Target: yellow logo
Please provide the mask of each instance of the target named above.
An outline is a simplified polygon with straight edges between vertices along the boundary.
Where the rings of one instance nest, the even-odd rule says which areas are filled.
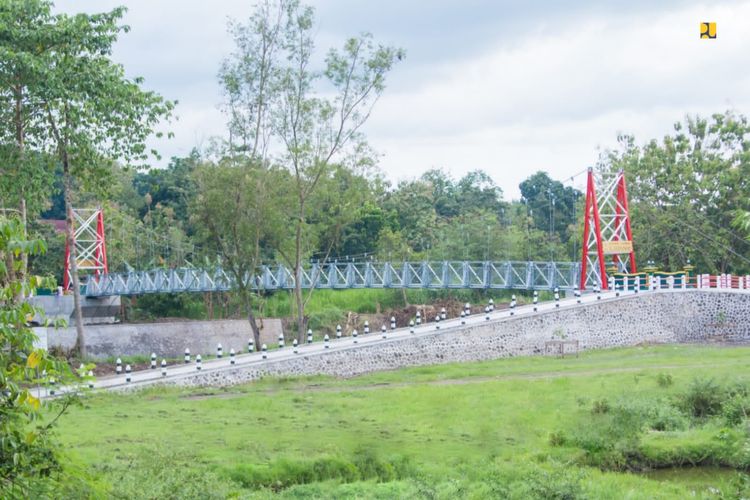
[[[717,37],[716,26],[716,22],[701,22],[700,25],[700,39],[714,39]]]

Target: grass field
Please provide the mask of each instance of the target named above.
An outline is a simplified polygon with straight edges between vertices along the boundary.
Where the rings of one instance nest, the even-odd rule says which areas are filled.
[[[273,379],[226,389],[151,389],[131,395],[103,394],[88,397],[83,408],[74,409],[62,419],[59,434],[72,461],[98,479],[106,495],[127,498],[265,498],[276,494],[285,498],[695,498],[737,498],[750,495],[750,482],[743,472],[750,464],[747,412],[750,408],[750,347],[654,346],[583,353],[579,358],[518,358],[479,363],[421,367],[339,380],[329,378]],[[670,468],[646,475],[639,471],[664,467]]]

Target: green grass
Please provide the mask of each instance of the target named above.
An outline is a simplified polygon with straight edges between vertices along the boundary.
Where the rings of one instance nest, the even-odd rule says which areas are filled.
[[[327,327],[342,319],[347,312],[369,314],[403,307],[407,304],[429,304],[441,299],[484,304],[491,298],[497,302],[509,302],[512,292],[517,295],[519,303],[530,302],[529,292],[502,290],[441,290],[357,289],[330,290],[322,289],[314,292],[306,307],[306,313],[314,324]],[[134,303],[128,300],[129,321],[155,320],[166,317],[180,317],[192,319],[208,319],[207,309],[202,294],[182,293],[180,294],[150,294],[139,297]],[[260,298],[255,297],[253,308],[259,317],[292,317],[296,316],[294,300],[290,291],[278,291]],[[236,294],[214,294],[214,318],[221,318],[223,313],[221,305],[222,298],[226,298],[229,304],[227,312],[231,315],[240,312],[238,317],[244,317],[244,308],[240,306]],[[548,292],[542,292],[539,300],[550,300],[552,295]]]
[[[748,487],[746,477],[731,471],[693,480],[678,479],[659,481],[628,471],[639,467],[708,464],[745,468],[750,461],[746,418],[731,426],[722,414],[696,419],[678,409],[695,377],[712,378],[726,387],[750,385],[749,347],[658,346],[587,352],[576,358],[517,358],[478,363],[420,367],[338,380],[324,377],[267,379],[253,384],[223,389],[150,389],[134,394],[103,394],[92,396],[62,419],[58,433],[74,463],[91,470],[121,496],[191,498],[207,491],[219,497],[265,498],[275,494],[289,498],[661,498],[710,497],[710,486],[729,498]]]

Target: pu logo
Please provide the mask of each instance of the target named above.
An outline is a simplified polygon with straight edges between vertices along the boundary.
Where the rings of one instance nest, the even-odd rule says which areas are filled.
[[[700,39],[714,39],[717,37],[716,28],[716,22],[702,22],[700,25]]]

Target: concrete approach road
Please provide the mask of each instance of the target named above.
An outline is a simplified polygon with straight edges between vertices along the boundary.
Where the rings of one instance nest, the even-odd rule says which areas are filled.
[[[691,290],[675,289],[655,291],[608,291],[600,294],[586,293],[579,297],[572,296],[555,301],[538,302],[535,312],[533,304],[527,304],[510,309],[497,309],[489,313],[474,314],[463,318],[450,318],[436,323],[432,317],[428,322],[414,327],[413,334],[408,326],[387,331],[384,339],[380,330],[374,330],[365,335],[361,331],[355,339],[349,335],[340,339],[330,338],[327,348],[322,339],[310,344],[299,344],[296,354],[288,341],[285,347],[268,350],[264,359],[262,352],[236,354],[234,366],[226,350],[223,358],[214,358],[202,361],[200,368],[202,372],[209,372],[256,366],[261,366],[268,362],[303,356],[312,356],[331,351],[354,349],[358,347],[391,341],[408,337],[426,336],[435,333],[439,324],[439,330],[450,330],[468,327],[490,321],[501,321],[553,311],[559,308],[582,307],[598,302],[618,300],[638,293],[643,294],[670,292],[687,292]],[[101,377],[93,382],[93,390],[126,390],[143,387],[194,375],[198,369],[194,355],[204,353],[193,353],[190,363],[174,363],[167,366],[166,375],[162,375],[162,371],[158,361],[156,369],[135,371],[130,374],[130,382],[126,381],[126,373],[114,376]],[[69,391],[89,391],[87,384],[83,383],[78,387],[70,386],[56,388],[54,395],[50,394],[49,387],[40,387],[36,392],[43,398],[57,396]],[[235,346],[223,346],[227,349]]]

